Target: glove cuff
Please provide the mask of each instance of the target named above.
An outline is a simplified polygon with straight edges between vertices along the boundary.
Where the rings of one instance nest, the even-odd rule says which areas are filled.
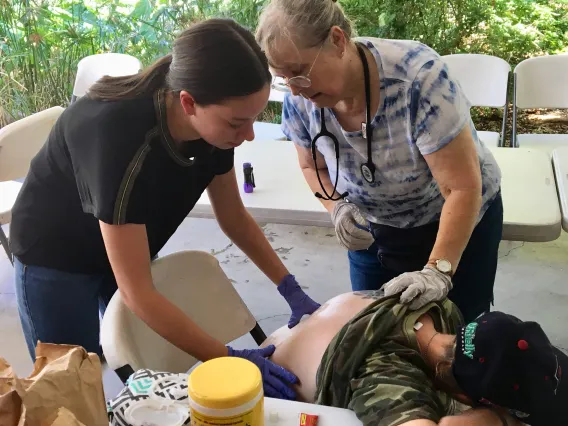
[[[299,286],[296,280],[294,275],[290,274],[287,274],[281,281],[277,288],[280,294],[284,297],[286,297],[287,293],[297,286]]]
[[[423,270],[427,270],[432,272],[437,276],[443,279],[449,289],[453,289],[453,284],[452,277],[438,270],[438,269],[431,265],[426,265]]]
[[[335,202],[334,207],[331,213],[331,218],[333,223],[335,224],[336,219],[338,214],[339,214],[340,209],[346,204],[348,204],[347,201],[346,201],[342,199]]]

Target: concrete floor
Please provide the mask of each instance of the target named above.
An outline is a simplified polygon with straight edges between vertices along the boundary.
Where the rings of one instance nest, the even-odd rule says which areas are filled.
[[[553,344],[568,350],[568,334],[565,327],[568,322],[568,234],[563,233],[560,239],[549,243],[532,243],[502,242],[495,291],[495,309],[513,314],[525,320],[537,320],[549,336]],[[268,334],[288,322],[289,308],[274,286],[220,230],[214,220],[202,219],[186,219],[163,250],[162,255],[185,249],[203,250],[215,254],[230,279],[264,330]],[[284,262],[310,296],[321,303],[338,294],[350,291],[347,257],[345,251],[337,244],[333,229],[287,225],[268,224],[263,226],[264,232]],[[13,279],[13,270],[2,249],[0,260],[0,356],[8,360],[18,375],[25,376],[31,372],[32,365],[27,352],[18,318]],[[105,372],[104,380],[107,397],[114,396],[122,386],[112,372]],[[254,341],[247,335],[235,342],[235,346],[241,348],[255,346]]]

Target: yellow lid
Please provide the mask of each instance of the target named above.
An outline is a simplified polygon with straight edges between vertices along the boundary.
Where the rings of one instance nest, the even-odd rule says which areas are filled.
[[[245,359],[236,357],[223,357],[210,360],[200,365],[193,370],[188,379],[188,389],[189,397],[196,403],[202,406],[213,409],[226,409],[238,407],[254,399],[262,389],[262,377],[259,368],[253,363]]]

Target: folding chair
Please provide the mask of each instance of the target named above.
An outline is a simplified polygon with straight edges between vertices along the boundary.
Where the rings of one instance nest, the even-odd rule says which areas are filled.
[[[31,161],[45,143],[53,126],[63,111],[62,107],[56,106],[29,116],[12,123],[0,129],[0,240],[9,259],[13,264],[13,257],[8,240],[1,226],[11,222],[11,211],[21,188],[22,184],[15,180],[25,177],[28,172]]]
[[[270,86],[270,95],[268,100],[274,102],[284,102],[284,97],[290,90],[290,88],[284,84],[284,80],[279,77],[274,77]]]
[[[277,140],[286,140],[286,137],[281,130],[280,125],[281,124],[256,121],[253,126],[254,126],[255,137],[254,140],[264,141]],[[289,90],[285,85],[281,85],[283,79],[275,78],[272,83],[269,97],[269,101],[283,103],[285,95]]]
[[[152,275],[155,288],[184,312],[206,332],[226,344],[249,332],[259,346],[265,340],[266,336],[222,269],[215,257],[205,252],[197,251],[182,251],[162,257],[152,263]],[[111,300],[103,317],[101,329],[101,342],[104,355],[109,367],[116,371],[123,382],[135,371],[142,368],[179,373],[186,372],[198,361],[170,343],[156,333],[126,307],[118,290]]]
[[[498,57],[479,54],[455,54],[442,57],[448,66],[451,75],[456,78],[472,106],[499,108],[503,108],[503,116],[501,132],[477,131],[479,138],[486,144],[490,146],[502,146],[505,133],[508,99],[508,84],[511,67],[506,61]]]
[[[285,94],[291,90],[285,85],[283,78],[278,77],[274,77],[271,85],[271,89],[269,99],[269,101],[280,102],[282,103],[284,100]]]
[[[564,231],[568,232],[568,145],[563,147],[554,149],[552,153],[552,160],[556,181],[562,216],[562,226]]]
[[[254,140],[257,141],[286,140],[286,136],[284,134],[281,129],[280,124],[261,122],[257,121],[253,123],[253,127],[255,135]]]
[[[105,76],[123,76],[137,74],[142,68],[141,62],[136,58],[130,55],[115,53],[105,53],[87,56],[79,61],[77,71],[71,102],[72,104],[76,99],[85,95],[93,84],[101,78]]]
[[[568,54],[530,58],[518,64],[514,71],[513,123],[512,124],[512,146],[517,147],[542,149],[550,153],[556,147],[568,145],[568,134],[517,134],[517,109],[540,108],[568,108]]]

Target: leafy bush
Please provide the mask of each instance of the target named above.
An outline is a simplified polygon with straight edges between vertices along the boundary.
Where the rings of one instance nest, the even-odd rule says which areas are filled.
[[[66,0],[0,0],[0,89],[0,120],[10,121],[50,106],[65,104],[71,96],[76,67],[80,59],[89,55],[108,51],[133,54],[147,64],[168,51],[175,32],[195,20],[208,16],[207,1],[195,2],[157,2],[149,0],[140,0],[134,7],[117,0],[99,0],[88,3]]]
[[[483,53],[502,57],[514,66],[519,62],[531,56],[560,53],[568,48],[568,2],[564,0],[407,0],[345,0],[340,3],[354,22],[359,34],[363,35],[390,38],[419,40],[437,50],[440,54],[463,53]]]
[[[189,1],[154,0],[140,0],[133,5],[121,0],[92,0],[88,2],[69,0],[0,0],[0,113],[0,125],[54,105],[64,105],[70,99],[77,65],[80,59],[88,55],[105,52],[127,53],[137,57],[146,65],[168,52],[176,33],[193,22],[213,16],[232,16],[251,29],[255,27],[262,2],[255,0],[235,0],[227,4],[222,1],[195,0]]]
[[[175,33],[197,20],[215,16],[231,17],[250,29],[255,28],[261,8],[266,0],[0,0],[0,125],[54,105],[65,105],[71,96],[76,67],[79,60],[88,55],[109,51],[130,54],[137,57],[146,65],[168,52]],[[557,53],[568,50],[568,2],[562,0],[340,0],[360,35],[419,40],[429,45],[442,54],[457,53],[486,53],[502,57],[513,65],[530,56]],[[280,113],[277,107],[271,106],[265,118],[277,121]]]
[[[527,58],[547,54],[557,54],[568,50],[568,2],[561,0],[552,1],[544,0],[531,1],[527,0],[496,0],[492,6],[492,12],[488,20],[480,23],[480,30],[466,41],[463,52],[484,53],[501,57],[509,62],[513,66]]]
[[[454,1],[436,0],[346,0],[341,2],[345,11],[352,19],[359,35],[386,38],[418,40],[430,46],[442,54],[453,52],[460,48],[464,40],[479,31],[479,23],[490,18],[489,0],[460,0]]]

